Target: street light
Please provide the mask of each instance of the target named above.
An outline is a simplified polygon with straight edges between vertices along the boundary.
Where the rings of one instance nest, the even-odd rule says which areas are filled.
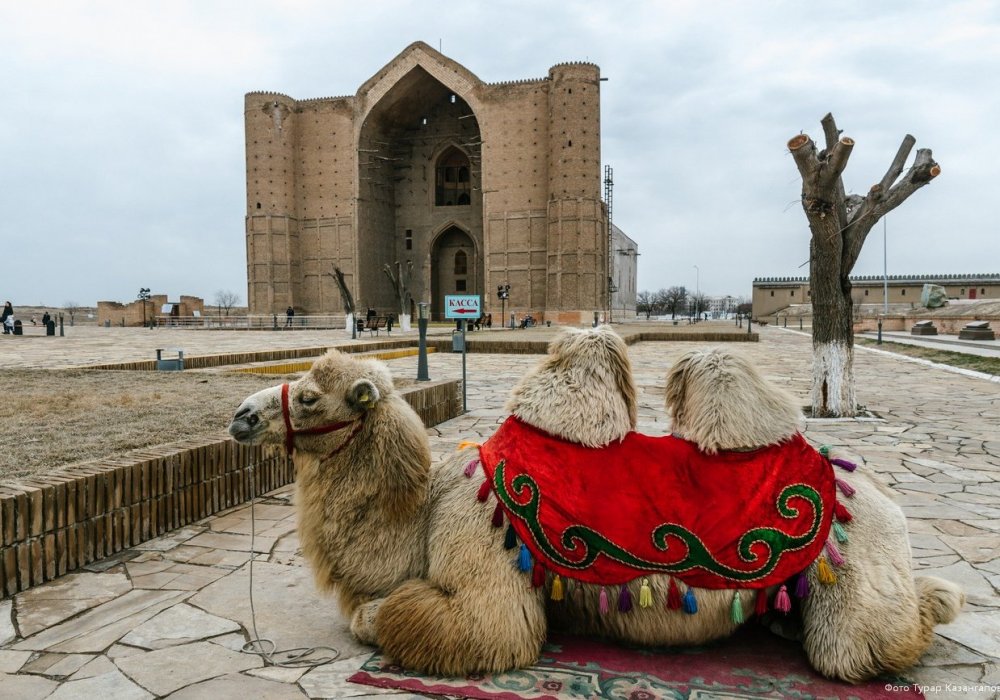
[[[146,319],[146,303],[150,297],[150,288],[140,288],[137,298],[142,301],[143,315],[143,327],[146,327],[147,324]]]
[[[700,270],[698,265],[692,265],[696,271],[696,284],[695,307],[695,322],[697,323],[700,319]]]
[[[427,358],[426,336],[429,316],[429,304],[426,302],[418,302],[418,328],[419,332],[418,355],[417,381],[429,381]]]
[[[505,301],[509,298],[510,288],[509,283],[504,285],[498,285],[497,290],[497,296],[499,300],[501,300],[502,307],[501,316],[501,327],[506,326],[505,313]]]

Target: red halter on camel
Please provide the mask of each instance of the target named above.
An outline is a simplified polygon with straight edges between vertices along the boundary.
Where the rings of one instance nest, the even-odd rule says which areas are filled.
[[[293,440],[296,435],[317,435],[335,432],[353,425],[353,429],[345,441],[327,457],[332,457],[347,447],[362,428],[362,418],[358,418],[304,429],[296,429],[292,426],[289,407],[289,383],[284,383],[281,387],[281,400],[282,414],[286,431],[285,446],[287,454],[291,455],[294,447]]]

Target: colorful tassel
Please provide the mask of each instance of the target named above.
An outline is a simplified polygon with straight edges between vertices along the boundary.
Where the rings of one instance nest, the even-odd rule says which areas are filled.
[[[787,614],[791,609],[791,602],[788,594],[786,585],[781,585],[776,595],[775,599],[774,608],[782,613]]]
[[[584,594],[583,585],[579,583],[575,583],[573,587],[573,593],[574,601],[578,603],[582,602]]]
[[[797,598],[802,599],[807,597],[810,593],[810,584],[806,572],[803,571],[798,574],[796,579],[794,593]]]
[[[731,618],[734,624],[741,624],[744,622],[744,618],[741,599],[739,591],[735,591],[731,607]]]
[[[667,608],[671,610],[679,610],[682,606],[682,597],[676,580],[672,576],[669,583],[667,599]]]
[[[504,513],[501,504],[498,502],[495,508],[492,518],[491,523],[494,528],[500,528],[503,526],[504,518]]]
[[[602,586],[600,591],[599,600],[599,611],[601,615],[606,615],[609,611],[609,602],[607,593],[606,588]]]
[[[838,522],[834,521],[832,525],[832,529],[835,537],[837,541],[841,543],[845,543],[849,541],[848,535],[844,527]]]
[[[682,601],[684,612],[688,614],[696,614],[698,610],[697,600],[696,600],[693,589],[689,587],[683,597]]]
[[[651,588],[647,579],[643,578],[640,586],[639,605],[642,608],[650,608],[653,604],[653,598]]]
[[[531,570],[532,566],[532,558],[526,545],[522,543],[519,551],[518,562],[518,567],[521,572],[527,572]]]
[[[830,449],[830,445],[824,445],[819,446],[818,450],[821,455],[825,457],[829,456]]]
[[[531,582],[533,588],[538,588],[544,585],[545,581],[545,570],[541,563],[536,562],[533,569]]]
[[[505,535],[504,546],[505,550],[509,550],[514,549],[517,545],[517,538],[516,533],[512,525],[508,525]]]
[[[552,582],[550,598],[554,601],[562,601],[564,597],[563,585],[560,576],[556,574]]]
[[[485,502],[490,492],[490,484],[489,480],[484,480],[478,491],[477,496],[477,500],[480,502]]]
[[[825,548],[831,562],[834,566],[839,567],[845,563],[845,559],[837,547],[833,540],[827,540],[825,544]]]
[[[853,497],[856,491],[851,485],[842,479],[839,478],[835,478],[835,483],[836,485],[844,495],[846,497]]]
[[[754,615],[760,616],[766,613],[768,609],[768,595],[766,589],[763,588],[758,590],[756,598],[755,606]]]
[[[574,592],[578,585],[574,583],[573,579],[567,578],[565,586],[565,595],[567,598],[573,596]]]
[[[842,523],[850,522],[853,518],[852,514],[848,510],[845,506],[838,501],[834,506],[834,515],[837,520]]]
[[[460,451],[469,447],[481,447],[482,444],[471,441],[462,441],[457,445],[456,451]]]
[[[463,473],[465,477],[470,478],[474,475],[476,468],[479,466],[480,462],[479,458],[475,458],[468,463],[464,469]]]
[[[857,469],[857,464],[847,460],[836,458],[830,460],[832,464],[833,464],[847,471],[852,472]]]
[[[817,577],[820,582],[826,585],[831,585],[836,583],[837,577],[827,562],[825,557],[821,556],[817,562]]]
[[[618,610],[623,613],[631,611],[633,606],[631,594],[627,584],[623,584],[621,587],[618,599]]]

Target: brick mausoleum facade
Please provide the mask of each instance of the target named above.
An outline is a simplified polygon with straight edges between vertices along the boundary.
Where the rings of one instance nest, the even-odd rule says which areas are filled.
[[[509,311],[532,312],[554,322],[585,323],[609,307],[634,309],[636,244],[619,231],[609,231],[606,205],[601,198],[600,113],[600,68],[588,62],[554,65],[544,78],[489,84],[422,42],[413,43],[350,96],[298,100],[273,92],[250,92],[245,99],[247,175],[246,230],[249,308],[253,314],[282,313],[290,305],[300,314],[338,313],[343,307],[331,272],[339,265],[360,309],[375,307],[381,313],[398,310],[384,265],[412,262],[410,290],[415,301],[428,301],[438,319],[445,294],[484,294],[484,308],[498,318],[497,285],[510,285]],[[615,278],[631,280],[632,298],[623,298]]]

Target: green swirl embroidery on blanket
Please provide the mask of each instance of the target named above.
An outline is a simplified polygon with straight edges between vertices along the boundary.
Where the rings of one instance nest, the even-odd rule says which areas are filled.
[[[810,529],[803,535],[793,536],[771,527],[753,528],[742,535],[738,542],[738,554],[748,565],[759,564],[751,570],[736,569],[718,561],[695,534],[677,524],[665,523],[655,528],[650,537],[657,549],[667,552],[669,536],[677,538],[686,546],[687,553],[683,559],[672,564],[654,561],[635,555],[592,529],[582,525],[571,525],[561,535],[561,549],[553,544],[540,523],[539,514],[542,497],[536,481],[526,474],[517,474],[511,481],[511,491],[507,490],[505,476],[506,461],[500,461],[495,469],[493,483],[495,491],[511,515],[516,516],[525,523],[540,551],[554,563],[570,569],[581,570],[589,568],[600,555],[645,572],[680,573],[695,568],[700,568],[724,578],[742,582],[754,581],[765,577],[776,567],[783,552],[802,548],[814,541],[822,523],[823,504],[819,492],[806,484],[795,484],[785,487],[777,497],[776,508],[783,518],[793,518],[799,514],[799,509],[788,505],[792,498],[804,498],[811,506],[813,516]],[[760,557],[751,550],[756,543],[762,543],[767,551],[767,558],[758,563]]]

